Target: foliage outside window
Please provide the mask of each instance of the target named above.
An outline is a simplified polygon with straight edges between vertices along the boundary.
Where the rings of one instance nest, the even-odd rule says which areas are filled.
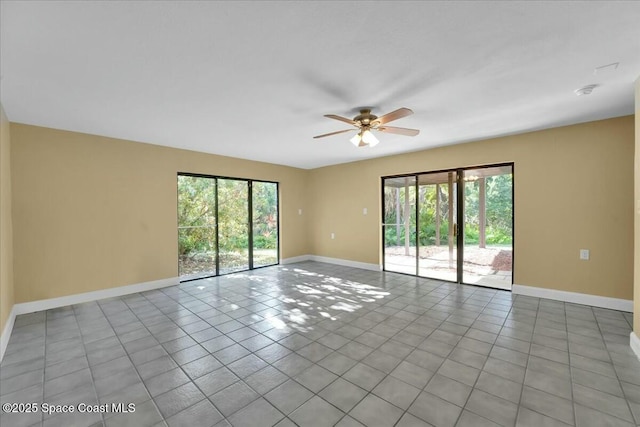
[[[178,244],[180,277],[184,279],[190,279],[249,269],[252,265],[255,267],[276,264],[278,260],[278,183],[238,179],[197,176],[178,174]]]

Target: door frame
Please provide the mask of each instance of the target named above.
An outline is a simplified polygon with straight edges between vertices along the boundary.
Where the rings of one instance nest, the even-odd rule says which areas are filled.
[[[511,191],[512,213],[511,219],[512,241],[512,260],[511,283],[513,287],[515,271],[515,162],[503,162],[495,163],[419,172],[382,176],[380,181],[381,195],[381,224],[382,260],[382,271],[419,277],[461,284],[467,284],[463,282],[464,246],[464,212],[465,208],[464,197],[464,171],[497,167],[511,167],[512,182]],[[455,172],[456,194],[456,222],[457,226],[456,241],[456,282],[419,275],[419,205],[417,201],[419,194],[419,176],[422,175]],[[384,222],[385,214],[385,179],[415,177],[415,195],[416,201],[415,205],[416,225],[416,275],[386,270],[385,249],[385,226]],[[468,284],[474,286],[487,287],[479,284]]]

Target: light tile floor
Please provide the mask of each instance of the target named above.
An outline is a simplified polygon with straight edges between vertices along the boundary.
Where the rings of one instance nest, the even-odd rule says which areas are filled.
[[[640,424],[640,363],[629,347],[631,314],[516,295],[507,292],[311,262],[305,262],[190,282],[160,290],[18,316],[0,371],[1,403],[45,403],[58,405],[135,403],[134,413],[1,414],[1,426],[231,426],[497,426],[630,426]]]

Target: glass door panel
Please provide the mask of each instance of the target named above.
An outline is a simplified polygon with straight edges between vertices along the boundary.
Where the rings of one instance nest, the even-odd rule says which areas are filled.
[[[249,269],[249,205],[248,201],[249,193],[249,181],[218,178],[218,230],[219,274]]]
[[[417,273],[416,242],[416,180],[414,176],[406,177],[387,178],[383,179],[384,197],[384,215],[383,222],[384,244],[384,270],[415,275]]]
[[[215,212],[216,182],[214,178],[199,177],[178,175],[178,246],[179,256],[178,263],[180,280],[188,280],[216,275],[216,219]]]
[[[456,233],[457,211],[456,196],[457,192],[456,171],[422,174],[418,176],[418,241],[419,245],[418,272],[419,276],[450,281],[457,281],[457,243]]]
[[[464,201],[464,244],[463,267],[463,282],[496,288],[510,290],[512,285],[513,243],[513,184],[512,165],[481,168],[463,171]]]
[[[252,181],[252,211],[253,249],[252,253],[253,257],[253,266],[256,267],[278,264],[278,188],[277,183]]]
[[[410,274],[430,278],[510,290],[513,282],[513,163],[482,167],[466,168],[396,177],[383,177],[383,270]]]

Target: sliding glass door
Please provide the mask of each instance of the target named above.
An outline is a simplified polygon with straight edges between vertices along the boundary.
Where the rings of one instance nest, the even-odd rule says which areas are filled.
[[[249,212],[248,208],[249,182],[244,180],[226,179],[217,179],[218,185],[218,216],[219,262],[220,274],[249,269]]]
[[[464,198],[464,240],[463,277],[464,283],[474,284],[503,289],[511,289],[512,282],[513,246],[513,184],[512,165],[463,170]]]
[[[461,283],[475,284],[503,289],[511,289],[513,270],[513,164],[466,168],[383,178],[383,266],[384,270]]]
[[[216,261],[217,257],[217,226],[216,203],[216,183],[213,179],[195,176],[178,175],[178,259],[179,273],[182,280],[188,280],[217,275]]]
[[[450,281],[457,281],[457,275],[457,188],[456,172],[443,172],[439,173],[427,173],[418,175],[418,240],[420,245],[418,263],[418,275]]]
[[[384,204],[383,221],[384,250],[385,270],[390,271],[411,274],[417,274],[416,253],[416,206],[415,202],[416,176],[405,176],[407,177],[390,178],[383,181]]]
[[[279,263],[278,250],[279,223],[278,218],[278,183],[243,179],[183,174],[178,174],[178,222],[179,272],[181,280],[189,280],[251,269]]]
[[[278,219],[278,190],[277,183],[252,181],[252,217],[253,221],[252,228],[253,233],[252,244],[253,266],[257,267],[277,264],[278,260],[278,244],[279,240]]]

